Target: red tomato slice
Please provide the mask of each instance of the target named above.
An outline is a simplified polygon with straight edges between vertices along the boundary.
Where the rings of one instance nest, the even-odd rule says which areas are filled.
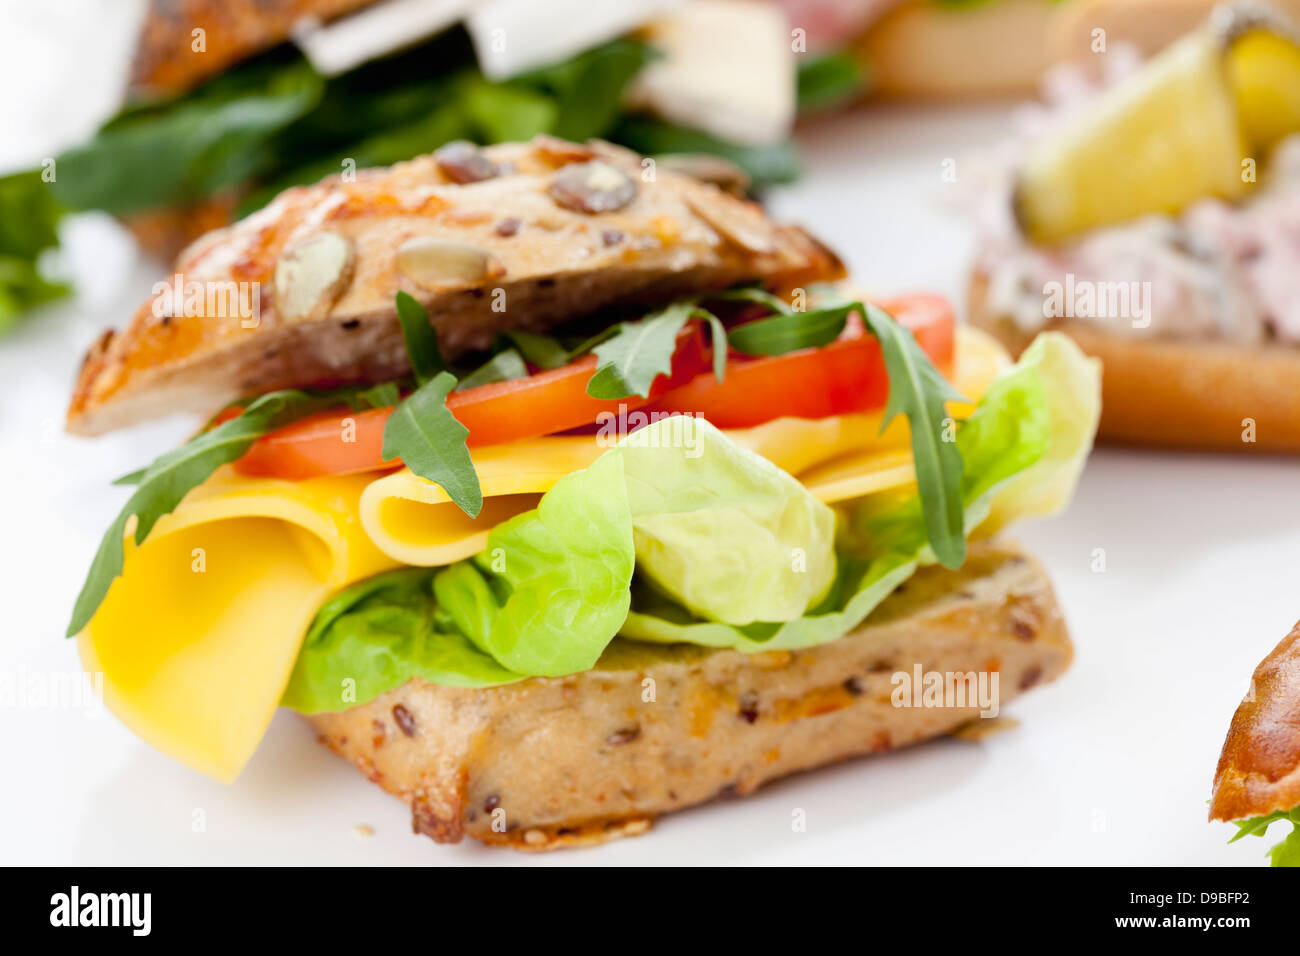
[[[748,428],[783,416],[813,419],[883,407],[887,402],[889,382],[879,342],[866,332],[859,316],[853,314],[840,338],[830,345],[768,357],[729,356],[724,383],[718,383],[710,372],[703,372],[687,385],[667,393],[649,406],[648,411],[698,413],[720,428]],[[950,374],[954,348],[954,321],[950,305],[941,296],[910,296],[878,304],[902,325],[912,331],[921,347],[944,374]]]
[[[748,427],[781,417],[815,418],[882,407],[887,400],[888,378],[879,345],[854,314],[839,339],[829,346],[770,357],[730,356],[724,383],[717,383],[710,369],[710,353],[698,324],[681,333],[671,375],[658,377],[647,400],[635,396],[615,401],[597,400],[585,392],[597,363],[591,355],[558,369],[536,373],[525,379],[486,385],[451,394],[446,405],[469,431],[468,445],[479,446],[517,441],[591,425],[602,412],[617,413],[647,406],[657,411],[699,412],[720,428]],[[399,464],[382,458],[383,430],[392,408],[362,411],[332,410],[302,419],[256,441],[234,467],[243,474],[297,480],[324,475],[371,471]],[[941,371],[949,372],[953,360],[954,334],[952,310],[940,296],[914,296],[880,304],[912,333]]]
[[[635,396],[612,401],[593,398],[585,391],[598,363],[593,354],[557,369],[538,372],[527,378],[483,385],[449,395],[446,406],[469,431],[467,443],[471,447],[512,442],[549,434],[595,422],[601,413],[637,409],[668,391],[692,381],[708,365],[709,354],[698,326],[694,324],[680,334],[671,375],[657,377],[647,398]],[[323,475],[353,473],[395,466],[400,462],[383,460],[382,451],[384,428],[392,408],[355,411],[335,409],[309,416],[258,439],[234,465],[241,474],[298,480]]]

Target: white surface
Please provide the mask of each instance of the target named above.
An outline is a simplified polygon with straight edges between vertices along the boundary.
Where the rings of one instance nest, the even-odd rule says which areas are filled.
[[[946,740],[789,779],[746,799],[710,805],[662,820],[649,836],[594,850],[535,857],[471,846],[439,847],[410,833],[406,809],[313,742],[309,729],[283,711],[244,776],[231,788],[213,783],[148,749],[107,714],[68,708],[0,706],[0,746],[9,775],[0,797],[0,863],[278,863],[537,864],[712,863],[1261,864],[1265,842],[1225,844],[1230,828],[1204,822],[1210,778],[1227,722],[1256,663],[1300,616],[1296,585],[1300,563],[1300,466],[1291,461],[1104,450],[1093,457],[1072,510],[1020,532],[1051,570],[1077,644],[1077,662],[1064,678],[1007,707],[1023,725],[979,744]],[[82,349],[102,326],[124,320],[157,275],[111,222],[79,222],[69,238],[82,298],[28,323],[0,344],[0,500],[3,504],[1,681],[48,680],[78,672],[74,646],[61,633],[95,543],[126,494],[107,483],[181,439],[189,423],[174,421],[88,443],[60,433],[62,408]],[[882,294],[932,288],[959,297],[970,243],[965,229],[943,209],[942,160],[961,157],[1005,128],[1006,109],[864,113],[804,130],[808,169],[803,185],[775,197],[779,212],[812,225],[848,257],[863,285]],[[807,833],[791,832],[795,809],[807,811]],[[1091,571],[1096,548],[1105,549],[1106,572]],[[374,836],[356,837],[357,824],[373,826]]]

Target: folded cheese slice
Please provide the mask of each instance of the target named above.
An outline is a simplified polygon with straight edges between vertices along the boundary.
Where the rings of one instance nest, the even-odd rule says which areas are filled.
[[[103,674],[105,702],[136,734],[167,754],[219,780],[232,781],[251,757],[278,704],[309,625],[327,596],[350,583],[403,564],[438,566],[479,553],[492,526],[532,507],[562,476],[590,465],[606,448],[595,436],[562,436],[472,450],[486,501],[478,519],[465,517],[438,486],[404,470],[295,481],[245,477],[224,466],[159,522],[138,548],[127,535],[124,570],[78,642],[88,671]],[[914,480],[906,423],[901,417],[881,435],[879,413],[839,416],[821,420],[781,419],[755,428],[729,431],[729,437],[783,467],[828,503],[906,485]],[[999,346],[981,333],[959,330],[955,387],[975,401],[1007,360]]]
[[[127,726],[158,749],[217,779],[231,781],[247,761],[264,733],[288,679],[306,629],[328,594],[348,583],[398,566],[371,543],[357,517],[358,497],[372,475],[330,477],[298,482],[244,478],[226,466],[189,494],[174,512],[160,519],[143,545],[135,547],[128,532],[123,576],[115,581],[93,620],[78,638],[83,664],[90,673],[102,673],[105,703]]]

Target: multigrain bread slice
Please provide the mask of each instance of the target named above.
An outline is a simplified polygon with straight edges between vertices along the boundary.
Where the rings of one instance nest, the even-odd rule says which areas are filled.
[[[1300,452],[1300,348],[1281,346],[1250,347],[1210,341],[1183,341],[1110,334],[1082,322],[1065,319],[1052,321],[1047,327],[1067,333],[1087,353],[1103,362],[1101,421],[1098,434],[1102,440],[1177,448],[1266,452]],[[968,303],[969,322],[997,337],[1013,355],[1019,355],[1035,336],[1019,329],[1009,318],[991,313],[988,307],[988,277],[977,272],[971,279]]]
[[[172,283],[159,285],[125,330],[102,338],[86,357],[68,414],[69,431],[89,435],[173,411],[213,412],[240,396],[280,388],[390,379],[409,368],[393,297],[407,291],[428,307],[445,356],[486,348],[503,328],[539,331],[607,307],[649,307],[682,295],[754,280],[779,288],[841,278],[844,267],[831,252],[798,228],[773,223],[756,204],[607,143],[575,144],[540,136],[531,142],[487,147],[451,146],[412,161],[288,190],[263,209],[192,244],[179,258]]]
[[[1300,622],[1254,670],[1250,692],[1234,713],[1215,773],[1209,819],[1226,821],[1270,814],[1300,806]]]
[[[416,680],[349,711],[309,717],[324,744],[355,763],[364,775],[409,805],[415,831],[451,844],[469,836],[487,843],[537,850],[596,843],[645,831],[656,816],[725,795],[748,794],[766,781],[861,754],[884,752],[952,731],[980,715],[979,703],[942,707],[894,707],[895,673],[996,674],[999,705],[1063,673],[1073,653],[1053,590],[1041,566],[1008,541],[994,540],[974,545],[962,569],[924,568],[896,590],[858,630],[843,638],[811,649],[750,654],[683,645],[657,646],[616,640],[592,671],[563,678],[534,678],[509,686],[474,690],[435,686]]]

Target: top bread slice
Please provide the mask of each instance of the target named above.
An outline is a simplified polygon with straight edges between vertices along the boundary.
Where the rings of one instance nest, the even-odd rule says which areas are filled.
[[[86,355],[68,414],[69,431],[91,435],[175,410],[211,412],[242,396],[279,388],[386,380],[409,368],[393,298],[403,290],[428,307],[443,350],[450,357],[487,346],[503,328],[543,331],[562,321],[609,307],[653,306],[685,294],[751,281],[782,289],[841,278],[844,267],[831,252],[797,228],[775,224],[757,205],[605,142],[575,144],[541,136],[529,143],[445,150],[388,168],[361,171],[288,190],[259,212],[199,239],[180,255],[171,283],[160,283],[123,332],[106,334]],[[256,313],[238,306],[257,301]]]
[[[1300,622],[1254,670],[1250,692],[1234,714],[1215,773],[1210,818],[1216,820],[1235,820],[1289,810],[1300,805]]]
[[[133,98],[180,94],[247,58],[287,40],[295,24],[306,18],[328,21],[373,4],[377,0],[150,0],[133,60],[129,80],[129,93]],[[194,32],[203,30],[200,49]]]

